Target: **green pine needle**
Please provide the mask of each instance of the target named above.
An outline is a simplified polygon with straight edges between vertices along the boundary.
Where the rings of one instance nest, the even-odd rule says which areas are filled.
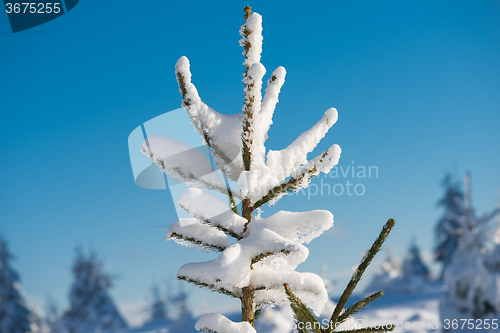
[[[339,316],[341,312],[351,295],[358,282],[360,281],[363,274],[366,269],[380,249],[382,245],[388,236],[395,223],[394,219],[389,219],[387,223],[386,223],[378,237],[368,252],[363,258],[356,270],[353,274],[338,303],[330,319],[331,327],[335,327],[335,325],[338,321]],[[332,332],[334,328],[330,328],[330,332]]]
[[[180,239],[203,247],[219,252],[225,251],[226,247],[212,244],[205,243],[200,240],[180,234],[173,232],[170,237]]]
[[[348,308],[338,317],[337,322],[337,323],[341,323],[345,321],[348,317],[356,313],[360,310],[366,307],[379,297],[383,296],[383,291],[381,290],[355,303]]]
[[[290,301],[291,306],[293,311],[296,318],[297,324],[302,324],[296,327],[305,327],[310,326],[312,331],[315,333],[322,333],[321,325],[314,315],[301,300],[297,298],[291,290],[288,284],[286,282],[284,285],[286,293]],[[309,325],[306,324],[309,323]]]

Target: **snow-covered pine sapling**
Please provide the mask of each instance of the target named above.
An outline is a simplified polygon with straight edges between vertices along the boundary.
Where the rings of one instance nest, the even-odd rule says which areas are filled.
[[[321,172],[328,173],[339,161],[341,150],[337,144],[310,160],[306,159],[337,120],[337,111],[333,108],[328,109],[320,120],[283,150],[266,150],[265,144],[286,71],[282,66],[274,70],[267,82],[264,96],[262,96],[262,80],[266,71],[260,60],[262,48],[262,17],[247,6],[244,10],[245,23],[240,30],[245,59],[243,112],[233,115],[219,114],[202,101],[191,79],[190,66],[187,57],[181,57],[176,64],[176,74],[184,108],[188,113],[195,129],[199,132],[204,144],[210,148],[214,164],[221,172],[211,170],[211,163],[200,153],[181,142],[161,135],[150,135],[143,144],[142,151],[154,161],[162,171],[190,186],[178,197],[178,205],[193,217],[181,218],[169,227],[166,237],[183,245],[220,252],[216,259],[206,262],[186,264],[178,270],[177,278],[241,300],[242,322],[236,323],[219,314],[211,314],[201,317],[195,325],[198,330],[222,333],[236,332],[253,333],[256,314],[262,307],[287,302],[291,295],[302,304],[309,317],[320,314],[328,298],[323,280],[316,274],[295,272],[295,268],[309,256],[305,245],[333,226],[333,216],[329,211],[321,210],[294,212],[280,211],[266,218],[254,213],[266,204],[273,205],[285,194],[308,186],[312,178]],[[374,247],[360,264],[333,316],[337,320],[362,273],[380,247],[393,224],[391,219]],[[227,203],[221,200],[219,196],[227,196]],[[241,201],[241,207],[236,206],[237,199]]]

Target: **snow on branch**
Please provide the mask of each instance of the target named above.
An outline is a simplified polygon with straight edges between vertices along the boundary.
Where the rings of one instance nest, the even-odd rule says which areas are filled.
[[[293,172],[291,177],[285,181],[273,187],[273,182],[268,182],[267,184],[263,184],[261,188],[253,189],[257,196],[253,197],[261,199],[256,200],[253,206],[254,208],[258,208],[268,202],[272,205],[276,203],[282,196],[290,192],[299,190],[308,186],[312,178],[318,175],[320,172],[327,173],[337,164],[340,157],[341,150],[338,145],[334,145],[326,151]],[[267,194],[261,197],[258,193],[261,191],[267,191]],[[246,190],[246,192],[242,192],[242,196],[251,191]]]
[[[295,241],[300,244],[306,243],[307,244],[315,238],[319,236],[325,231],[329,229],[333,226],[333,215],[331,212],[324,210],[312,210],[314,211],[302,212],[298,212],[280,211],[267,218],[256,218],[249,226],[249,232],[257,228],[265,228],[274,231],[286,239]]]
[[[201,99],[195,86],[191,81],[190,63],[187,57],[183,56],[178,61],[176,65],[176,74],[181,94],[183,98],[182,106],[188,113],[194,126],[202,137],[206,145],[210,147],[223,164],[236,169],[231,172],[238,174],[241,170],[241,156],[239,153],[241,146],[240,138],[242,133],[242,120],[243,118],[241,114],[231,115],[222,114],[217,112],[204,103]],[[236,145],[237,149],[233,146]]]
[[[241,296],[241,290],[231,291],[221,287],[213,284],[209,284],[205,282],[180,275],[177,275],[177,280],[182,280],[200,287],[203,287],[209,289],[214,292],[216,292],[230,296],[234,298],[240,298]]]
[[[285,81],[286,71],[284,67],[280,66],[274,70],[270,78],[267,83],[267,87],[265,93],[261,106],[260,115],[261,118],[260,129],[256,135],[256,136],[264,149],[265,150],[264,144],[268,137],[267,134],[272,123],[272,118],[277,104],[280,91]]]
[[[269,268],[263,268],[252,276],[256,288],[255,295],[255,301],[258,307],[286,302],[288,298],[283,287],[283,283],[288,283],[298,297],[317,315],[321,314],[328,299],[328,294],[324,285],[322,278],[315,274],[306,272],[302,273],[294,271],[283,271],[275,270],[275,273]]]
[[[225,203],[220,199],[209,192],[193,188],[189,188],[182,193],[178,199],[178,204],[192,216],[203,222],[204,221],[212,226],[221,230],[233,237],[240,239],[244,229],[244,226],[247,220],[237,214]]]
[[[310,129],[300,135],[297,139],[284,149],[280,151],[269,151],[267,155],[267,160],[266,165],[279,175],[277,176],[282,180],[291,175],[293,171],[302,165],[307,164],[307,156],[317,145],[326,134],[333,124],[337,121],[338,117],[337,110],[334,108],[330,108],[325,113],[323,117]]]
[[[161,171],[189,185],[214,190],[223,193],[227,193],[227,186],[218,174],[214,170],[209,160],[200,152],[183,142],[163,135],[154,134],[147,137],[143,143],[141,151],[160,167]]]
[[[318,321],[311,313],[308,309],[306,305],[298,298],[295,295],[290,288],[289,283],[284,283],[285,292],[288,298],[295,317],[296,321],[301,324],[302,327],[306,327],[306,323],[312,323],[311,327],[315,329],[317,333],[321,333],[320,328],[321,326]]]
[[[246,286],[263,287],[263,286],[281,284],[283,279],[289,276],[297,266],[307,258],[308,254],[307,248],[292,241],[287,240],[271,230],[265,229],[251,231],[249,236],[233,244],[222,252],[216,259],[207,262],[193,263],[186,264],[179,269],[177,275],[192,280],[229,291],[234,294],[239,294],[242,288]],[[277,266],[285,275],[276,274]]]
[[[256,331],[249,322],[242,322],[236,323],[232,321],[224,316],[219,314],[212,313],[204,315],[196,322],[195,327],[196,330],[203,330],[207,333],[214,333],[212,332],[221,333],[256,333]]]
[[[244,50],[243,54],[245,57],[244,65],[248,70],[254,63],[260,63],[260,59],[262,51],[262,43],[263,39],[262,34],[262,16],[257,13],[253,13],[247,17],[245,24],[243,24],[240,30],[240,34],[243,38],[239,41]]]
[[[211,250],[220,252],[226,249],[230,244],[227,235],[223,232],[208,225],[202,224],[195,218],[190,218],[188,219],[181,219],[169,226],[167,233],[167,240],[173,239],[177,243],[184,246],[193,247],[209,251]]]

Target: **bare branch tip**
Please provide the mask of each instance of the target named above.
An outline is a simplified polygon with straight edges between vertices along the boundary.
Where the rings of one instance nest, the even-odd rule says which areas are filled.
[[[244,7],[243,10],[245,13],[244,17],[246,18],[244,19],[248,19],[250,16],[252,12],[251,7],[247,5],[247,6]]]

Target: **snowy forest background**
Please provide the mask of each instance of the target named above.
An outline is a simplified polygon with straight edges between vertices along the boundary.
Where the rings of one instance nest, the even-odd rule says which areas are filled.
[[[189,25],[179,12],[185,12],[186,3],[158,4],[155,11],[124,0],[118,16],[105,14],[117,9],[104,2],[101,12],[82,4],[72,13],[23,35],[0,34],[5,49],[0,55],[2,100],[1,140],[5,143],[1,161],[2,299],[8,300],[0,311],[0,321],[26,330],[29,321],[34,329],[63,331],[72,325],[88,329],[78,309],[87,308],[89,317],[105,326],[141,332],[167,326],[175,333],[179,324],[191,329],[199,316],[211,308],[236,321],[238,304],[173,280],[183,262],[198,260],[193,253],[164,241],[166,231],[175,216],[169,194],[139,189],[131,180],[129,156],[123,141],[136,125],[179,106],[179,95],[172,66],[182,54],[190,57],[202,97],[228,115],[241,110],[241,49],[237,42],[244,3],[191,4]],[[257,2],[250,4],[265,17],[263,62],[272,68],[284,64],[289,74],[281,95],[269,143],[273,147],[283,146],[312,125],[320,115],[313,112],[336,106],[340,116],[334,132],[323,141],[340,143],[344,151],[338,167],[377,166],[379,176],[361,180],[348,174],[337,181],[361,182],[367,187],[365,195],[293,195],[280,209],[291,210],[330,209],[335,216],[335,226],[322,238],[311,243],[309,260],[298,268],[323,275],[334,303],[357,262],[378,231],[380,222],[392,216],[399,222],[385,248],[370,267],[357,296],[381,286],[387,293],[359,317],[374,321],[435,321],[442,309],[452,318],[458,306],[471,316],[493,317],[498,290],[498,226],[494,216],[500,181],[499,131],[500,49],[500,9],[497,2],[474,4],[466,2],[374,3],[307,5],[295,1],[286,6]],[[257,332],[276,331],[290,321],[290,313],[283,308],[262,312]],[[320,191],[322,183],[336,184],[337,179],[321,177],[313,182]],[[462,181],[469,169],[472,173],[470,192]],[[0,31],[9,30],[5,16],[0,18]],[[466,259],[454,263],[451,252],[457,252]],[[82,293],[92,295],[90,300],[81,300]],[[446,294],[446,285],[452,286],[452,295]],[[441,262],[450,267],[446,275]],[[89,294],[81,288],[93,288]]]
[[[468,173],[461,184],[448,175],[442,181],[443,195],[438,202],[443,214],[435,226],[435,238],[434,259],[439,270],[431,271],[428,261],[424,259],[416,240],[412,239],[405,254],[401,256],[395,255],[389,247],[386,251],[385,257],[359,296],[365,296],[382,289],[386,295],[362,314],[354,316],[353,321],[361,320],[364,326],[383,324],[388,322],[403,325],[395,331],[408,332],[442,332],[446,319],[459,321],[454,331],[461,332],[461,319],[500,320],[500,217],[500,207],[478,216],[472,203],[471,192],[471,177]],[[110,294],[114,279],[105,270],[102,262],[94,252],[86,253],[81,249],[77,249],[72,269],[73,282],[69,290],[69,306],[64,310],[49,296],[41,309],[38,304],[29,304],[20,285],[20,277],[12,265],[13,256],[8,247],[7,241],[2,237],[0,244],[0,332],[36,332],[71,333],[106,332],[196,332],[194,325],[199,314],[194,314],[188,302],[189,294],[182,285],[174,286],[173,282],[152,285],[148,305],[142,309],[141,324],[128,325]],[[292,331],[294,318],[289,306],[284,304],[277,307],[266,307],[255,324],[258,332],[287,333]],[[326,264],[319,272],[331,297],[319,318],[328,318],[337,299],[333,293],[337,283],[329,278]],[[236,322],[240,320],[238,312],[225,314]],[[212,312],[208,303],[205,312]]]

